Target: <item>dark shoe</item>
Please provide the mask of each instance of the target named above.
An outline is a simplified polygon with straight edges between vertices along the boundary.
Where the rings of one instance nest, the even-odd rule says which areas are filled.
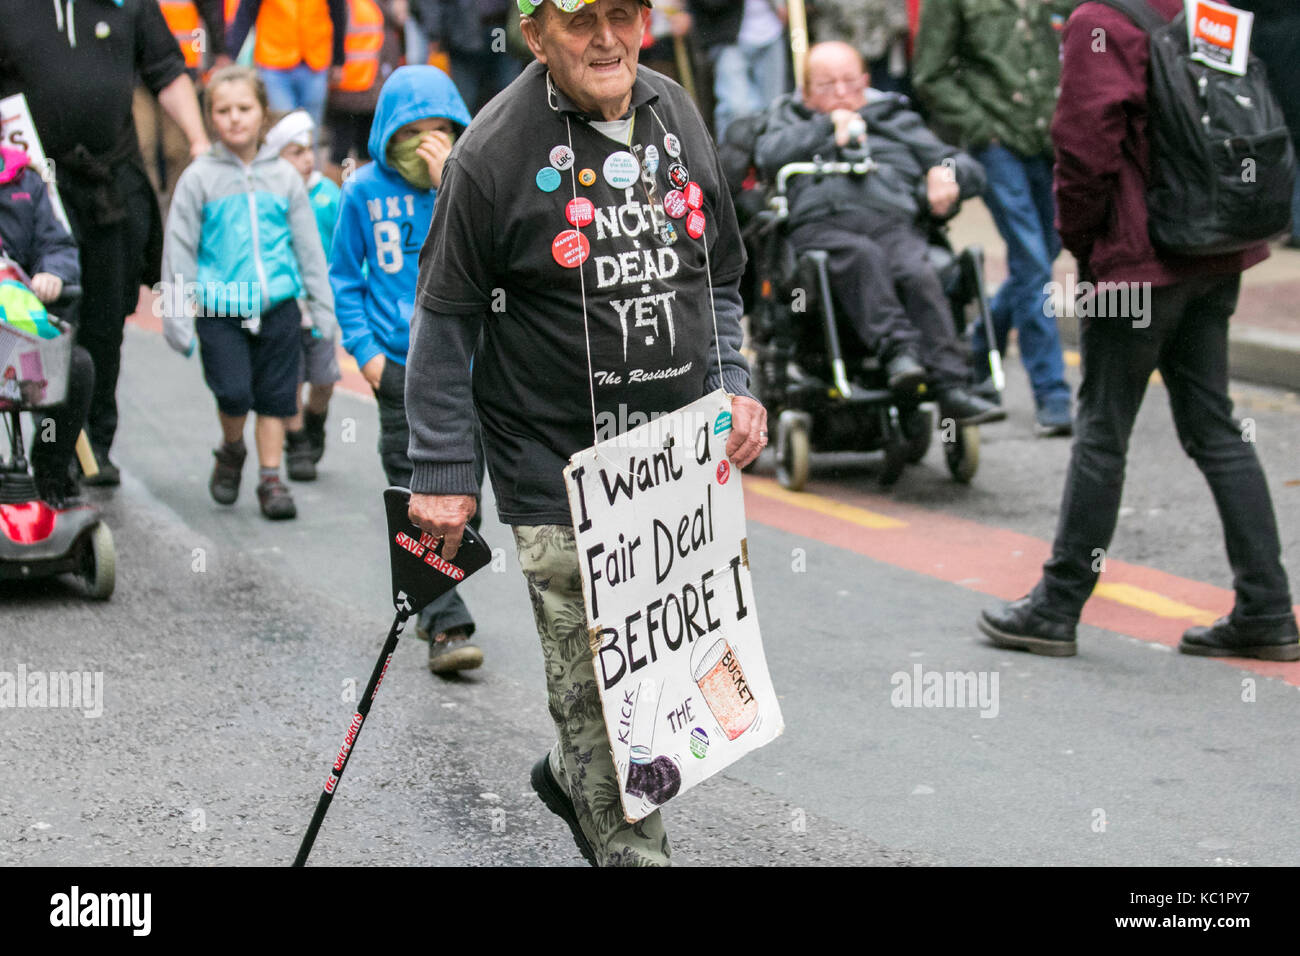
[[[304,410],[304,425],[303,430],[309,439],[312,452],[312,464],[318,463],[323,455],[325,444],[325,423],[327,414],[317,414],[309,410]]]
[[[120,471],[116,465],[109,459],[107,451],[93,450],[98,472],[94,477],[85,477],[82,482],[87,485],[103,487],[111,487],[120,485],[121,481]]]
[[[1037,434],[1041,437],[1064,437],[1072,435],[1073,429],[1069,398],[1047,400],[1036,409]]]
[[[532,769],[530,777],[531,786],[551,812],[562,818],[569,827],[578,849],[583,858],[592,866],[598,866],[595,854],[578,821],[577,815],[570,798],[557,781],[549,767],[549,753],[542,756]]]
[[[1235,622],[1229,617],[1223,617],[1210,626],[1194,626],[1185,632],[1178,648],[1183,653],[1200,656],[1223,657],[1244,657],[1276,661],[1300,661],[1300,634],[1294,614],[1284,620],[1255,623]]]
[[[1076,625],[1051,620],[1040,614],[1028,596],[993,609],[982,611],[978,623],[979,628],[996,646],[1023,650],[1046,656],[1075,656],[1077,652]]]
[[[246,456],[246,448],[242,440],[237,445],[226,444],[214,451],[215,463],[209,484],[209,490],[214,500],[225,505],[231,505],[237,500],[241,482],[242,469]]]
[[[446,632],[438,633],[429,643],[428,667],[431,672],[439,674],[471,669],[481,666],[483,659],[482,651],[470,641],[469,636],[464,629],[457,628]]]
[[[887,386],[893,392],[905,395],[914,394],[926,380],[926,370],[910,352],[902,351],[894,355],[886,364]]]
[[[1002,421],[1007,417],[1006,411],[992,402],[972,394],[961,387],[951,387],[941,391],[938,396],[941,417],[953,419],[958,425],[967,426]]]
[[[997,389],[992,377],[988,376],[982,380],[972,384],[969,390],[971,394],[999,406],[1002,404],[1002,393]]]
[[[287,475],[290,479],[296,481],[314,481],[317,475],[310,439],[304,430],[286,433],[285,458]]]
[[[57,510],[64,510],[83,503],[79,483],[70,473],[49,478],[38,479],[36,484],[39,497],[51,507]]]
[[[284,520],[296,518],[296,507],[288,488],[277,475],[262,480],[258,485],[257,492],[260,508],[264,516],[272,520]]]

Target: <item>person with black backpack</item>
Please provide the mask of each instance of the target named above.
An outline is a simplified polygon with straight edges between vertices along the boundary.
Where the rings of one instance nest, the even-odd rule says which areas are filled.
[[[1074,443],[1053,550],[1037,585],[1028,596],[982,613],[978,627],[997,645],[1058,657],[1076,654],[1076,622],[1097,581],[1118,518],[1129,438],[1152,371],[1160,370],[1180,440],[1211,486],[1222,524],[1237,599],[1230,616],[1186,631],[1178,648],[1188,654],[1300,661],[1300,643],[1269,490],[1253,444],[1233,416],[1228,387],[1227,332],[1243,270],[1268,257],[1267,238],[1286,227],[1295,157],[1267,83],[1262,65],[1252,59],[1243,77],[1192,61],[1180,0],[1096,0],[1078,6],[1065,27],[1061,94],[1052,127],[1057,158],[1054,174],[1061,239],[1079,262],[1080,290],[1109,292],[1079,299],[1083,365]]]

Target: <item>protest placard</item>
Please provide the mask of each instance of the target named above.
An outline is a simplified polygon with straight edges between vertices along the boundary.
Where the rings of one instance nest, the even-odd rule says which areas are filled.
[[[54,164],[45,155],[24,94],[18,93],[0,100],[0,144],[26,152],[30,166],[41,174],[46,183],[55,214],[65,228],[71,233],[70,225],[57,188]]]
[[[730,398],[720,389],[673,413],[658,418],[574,455],[564,474],[575,530],[595,671],[626,819],[631,823],[782,733],[783,721],[762,648],[750,573],[740,475],[726,458],[725,445],[731,430]]]
[[[1245,75],[1248,64],[1250,38],[1253,25],[1253,14],[1213,0],[1184,0],[1191,58],[1212,67],[1241,76]]]

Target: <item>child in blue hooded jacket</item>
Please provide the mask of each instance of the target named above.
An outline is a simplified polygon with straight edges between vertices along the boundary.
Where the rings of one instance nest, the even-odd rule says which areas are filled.
[[[443,166],[455,138],[470,122],[469,112],[450,78],[435,66],[406,66],[394,71],[381,89],[367,146],[372,160],[344,182],[329,269],[343,347],[351,354],[376,395],[380,421],[379,454],[389,484],[408,487],[413,469],[407,455],[409,435],[405,411],[405,372],[411,318],[415,305],[419,252],[429,228]],[[429,668],[437,674],[480,666],[483,653],[468,640],[475,629],[474,620],[455,589],[421,611],[416,632],[430,640]],[[482,482],[482,459],[475,462]]]

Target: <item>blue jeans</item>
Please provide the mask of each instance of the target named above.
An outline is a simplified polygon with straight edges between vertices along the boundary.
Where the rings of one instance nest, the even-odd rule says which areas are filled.
[[[713,47],[709,53],[714,69],[715,118],[715,140],[721,142],[728,124],[734,119],[765,109],[786,90],[786,56],[784,39],[782,35],[766,46],[752,47],[737,44]]]
[[[998,350],[1004,352],[1010,328],[1016,328],[1022,361],[1030,379],[1036,405],[1069,400],[1070,389],[1064,378],[1064,364],[1058,328],[1050,304],[1048,286],[1052,279],[1052,265],[1062,247],[1054,226],[1055,209],[1052,187],[1052,162],[1048,156],[1024,158],[997,143],[990,145],[973,154],[986,170],[988,185],[983,197],[1007,246],[1008,277],[990,303]],[[973,353],[978,356],[989,349],[982,323],[974,328]]]
[[[259,67],[259,73],[265,84],[271,110],[285,112],[301,108],[307,111],[318,128],[322,126],[328,89],[328,70],[314,71],[304,62],[287,70]]]

